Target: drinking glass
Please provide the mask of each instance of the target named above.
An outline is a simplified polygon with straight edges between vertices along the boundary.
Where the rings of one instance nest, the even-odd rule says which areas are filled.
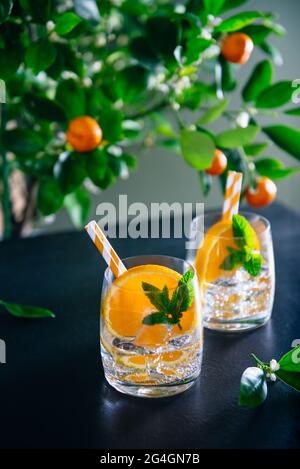
[[[273,246],[270,223],[267,219],[257,214],[245,212],[240,212],[248,221],[255,230],[259,244],[259,249],[263,259],[260,273],[256,276],[252,276],[241,266],[229,271],[220,269],[220,265],[224,258],[224,247],[235,247],[240,246],[241,239],[236,237],[231,238],[208,234],[208,230],[222,219],[222,212],[209,212],[193,219],[191,226],[191,237],[197,240],[192,249],[187,250],[187,260],[194,264],[199,246],[206,240],[206,245],[212,250],[210,255],[209,249],[203,257],[207,266],[201,265],[197,268],[207,269],[208,262],[213,274],[203,275],[200,287],[202,302],[204,327],[215,330],[231,332],[238,332],[253,329],[264,325],[270,318],[273,304],[275,284],[275,276]]]
[[[122,260],[127,269],[135,268],[139,266],[154,266],[149,282],[149,273],[143,275],[143,269],[137,269],[135,275],[130,284],[122,285],[122,275],[116,280],[110,268],[105,269],[102,291],[100,321],[101,353],[105,376],[108,383],[120,392],[134,396],[151,397],[171,396],[182,392],[189,388],[195,381],[200,373],[203,343],[203,332],[198,280],[195,275],[190,284],[193,294],[192,303],[182,315],[180,326],[166,323],[154,324],[149,325],[142,322],[143,318],[157,309],[146,295],[142,287],[144,281],[162,287],[167,279],[168,283],[168,295],[170,300],[182,275],[189,270],[194,270],[193,266],[187,262],[178,258],[163,256],[147,256],[132,257]],[[169,280],[170,269],[172,269]]]

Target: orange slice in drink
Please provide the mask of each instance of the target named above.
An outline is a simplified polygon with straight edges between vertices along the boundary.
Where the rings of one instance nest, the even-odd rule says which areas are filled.
[[[181,321],[182,330],[176,324],[170,332],[165,324],[149,325],[143,325],[142,319],[156,309],[145,294],[142,288],[142,282],[147,282],[161,289],[166,285],[169,288],[170,296],[176,287],[181,276],[178,272],[163,266],[157,265],[141,265],[129,269],[114,281],[103,300],[102,311],[105,326],[112,335],[119,338],[135,338],[134,343],[139,346],[153,347],[157,347],[166,343],[170,336],[185,334],[193,328],[195,323],[195,312],[192,305],[188,311],[184,312]]]
[[[199,248],[196,256],[195,263],[198,279],[201,285],[205,282],[210,283],[223,276],[229,273],[228,272],[220,268],[221,265],[227,256],[229,255],[228,248],[239,249],[235,241],[232,226],[232,220],[221,220],[211,227],[206,234]],[[254,249],[259,251],[260,247],[255,231],[253,229],[253,238],[255,241]],[[230,271],[230,274],[236,270],[236,268]]]
[[[156,367],[158,363],[162,363],[168,366],[174,366],[180,363],[189,358],[189,354],[185,351],[181,350],[174,350],[176,351],[164,352],[160,354],[144,355],[140,355],[124,356],[119,360],[122,364],[130,368],[145,369],[147,364],[152,368]]]

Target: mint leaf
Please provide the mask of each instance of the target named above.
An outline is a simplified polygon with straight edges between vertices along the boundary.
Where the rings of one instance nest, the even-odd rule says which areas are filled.
[[[168,287],[165,285],[162,290],[146,282],[142,282],[142,288],[152,304],[157,308],[157,311],[150,314],[145,317],[142,322],[147,325],[162,324],[160,323],[169,324],[177,324],[181,329],[180,321],[183,312],[187,310],[192,304],[194,297],[194,291],[190,281],[194,278],[194,273],[192,270],[188,270],[180,279],[177,286],[172,295],[171,301],[169,298],[169,294]]]
[[[247,272],[252,276],[256,276],[260,273],[263,259],[261,254],[254,251],[257,243],[256,240],[257,239],[255,231],[245,217],[237,214],[232,216],[232,226],[234,237],[234,242],[240,249],[236,250],[228,246],[227,248],[229,255],[225,258],[219,268],[228,271],[232,270],[241,264]]]
[[[168,312],[168,309],[169,301],[167,288],[166,285],[162,291],[158,288],[146,282],[142,282],[142,287],[146,295],[149,299],[152,304],[152,305],[156,307],[158,311],[164,312]]]
[[[233,215],[232,220],[232,227],[234,235],[236,239],[235,242],[241,247],[247,246],[249,248],[253,249],[255,246],[256,234],[254,230],[246,218],[242,216],[237,214],[238,215]]]
[[[220,270],[221,269],[228,271],[232,270],[237,267],[237,266],[242,264],[243,260],[243,252],[241,251],[236,250],[230,247],[227,247],[227,249],[230,253],[224,260],[220,266]]]
[[[163,312],[153,312],[143,318],[142,323],[146,325],[152,325],[165,323],[169,323],[168,318]]]
[[[246,271],[252,276],[256,276],[260,273],[262,264],[262,255],[260,254],[252,254],[249,260],[243,262],[243,266]]]
[[[193,278],[194,277],[194,273],[193,270],[190,269],[183,275],[179,281],[178,285],[186,284],[190,282]]]

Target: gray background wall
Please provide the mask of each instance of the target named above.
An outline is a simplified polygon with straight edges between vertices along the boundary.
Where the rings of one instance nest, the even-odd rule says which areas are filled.
[[[95,208],[98,203],[106,201],[118,205],[118,194],[127,194],[129,203],[138,201],[148,204],[152,202],[172,202],[176,201],[185,202],[205,202],[207,208],[220,206],[223,200],[217,179],[209,196],[205,198],[201,195],[197,174],[193,169],[187,166],[179,155],[158,148],[144,151],[139,155],[139,169],[126,180],[119,180],[109,189],[94,196],[91,217],[96,217]],[[299,21],[300,15],[300,0],[251,0],[243,7],[251,10],[260,9],[278,13],[281,23],[285,26],[287,33],[283,39],[272,35],[272,43],[281,50],[285,63],[280,67],[276,67],[275,80],[300,78],[299,55],[300,31]],[[278,183],[278,199],[300,212],[300,174]],[[242,85],[247,78],[253,65],[263,56],[259,51],[255,51],[248,64],[240,68],[238,75],[238,79]],[[270,156],[279,156],[288,165],[295,165],[297,162],[271,144],[266,154]],[[70,224],[66,216],[62,213],[57,218],[54,224],[48,225],[47,229],[55,230],[69,228]],[[285,122],[298,128],[300,124],[299,118],[286,118]],[[222,124],[214,129],[221,131]]]

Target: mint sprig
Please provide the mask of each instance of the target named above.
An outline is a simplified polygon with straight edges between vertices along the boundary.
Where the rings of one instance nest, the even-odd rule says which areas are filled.
[[[162,290],[153,285],[146,282],[142,282],[142,288],[152,304],[157,310],[144,317],[142,322],[146,325],[164,324],[177,325],[181,329],[180,321],[184,312],[191,306],[194,298],[194,291],[191,282],[194,276],[194,272],[192,270],[188,270],[180,279],[176,288],[173,293],[171,298],[169,298],[169,291],[167,286],[165,285]]]
[[[233,215],[232,222],[232,226],[234,237],[234,239],[237,249],[227,246],[229,254],[224,260],[219,268],[228,271],[232,270],[239,266],[243,266],[246,271],[252,276],[256,276],[260,273],[263,259],[261,254],[254,250],[256,237],[256,233],[246,218],[240,215]]]

